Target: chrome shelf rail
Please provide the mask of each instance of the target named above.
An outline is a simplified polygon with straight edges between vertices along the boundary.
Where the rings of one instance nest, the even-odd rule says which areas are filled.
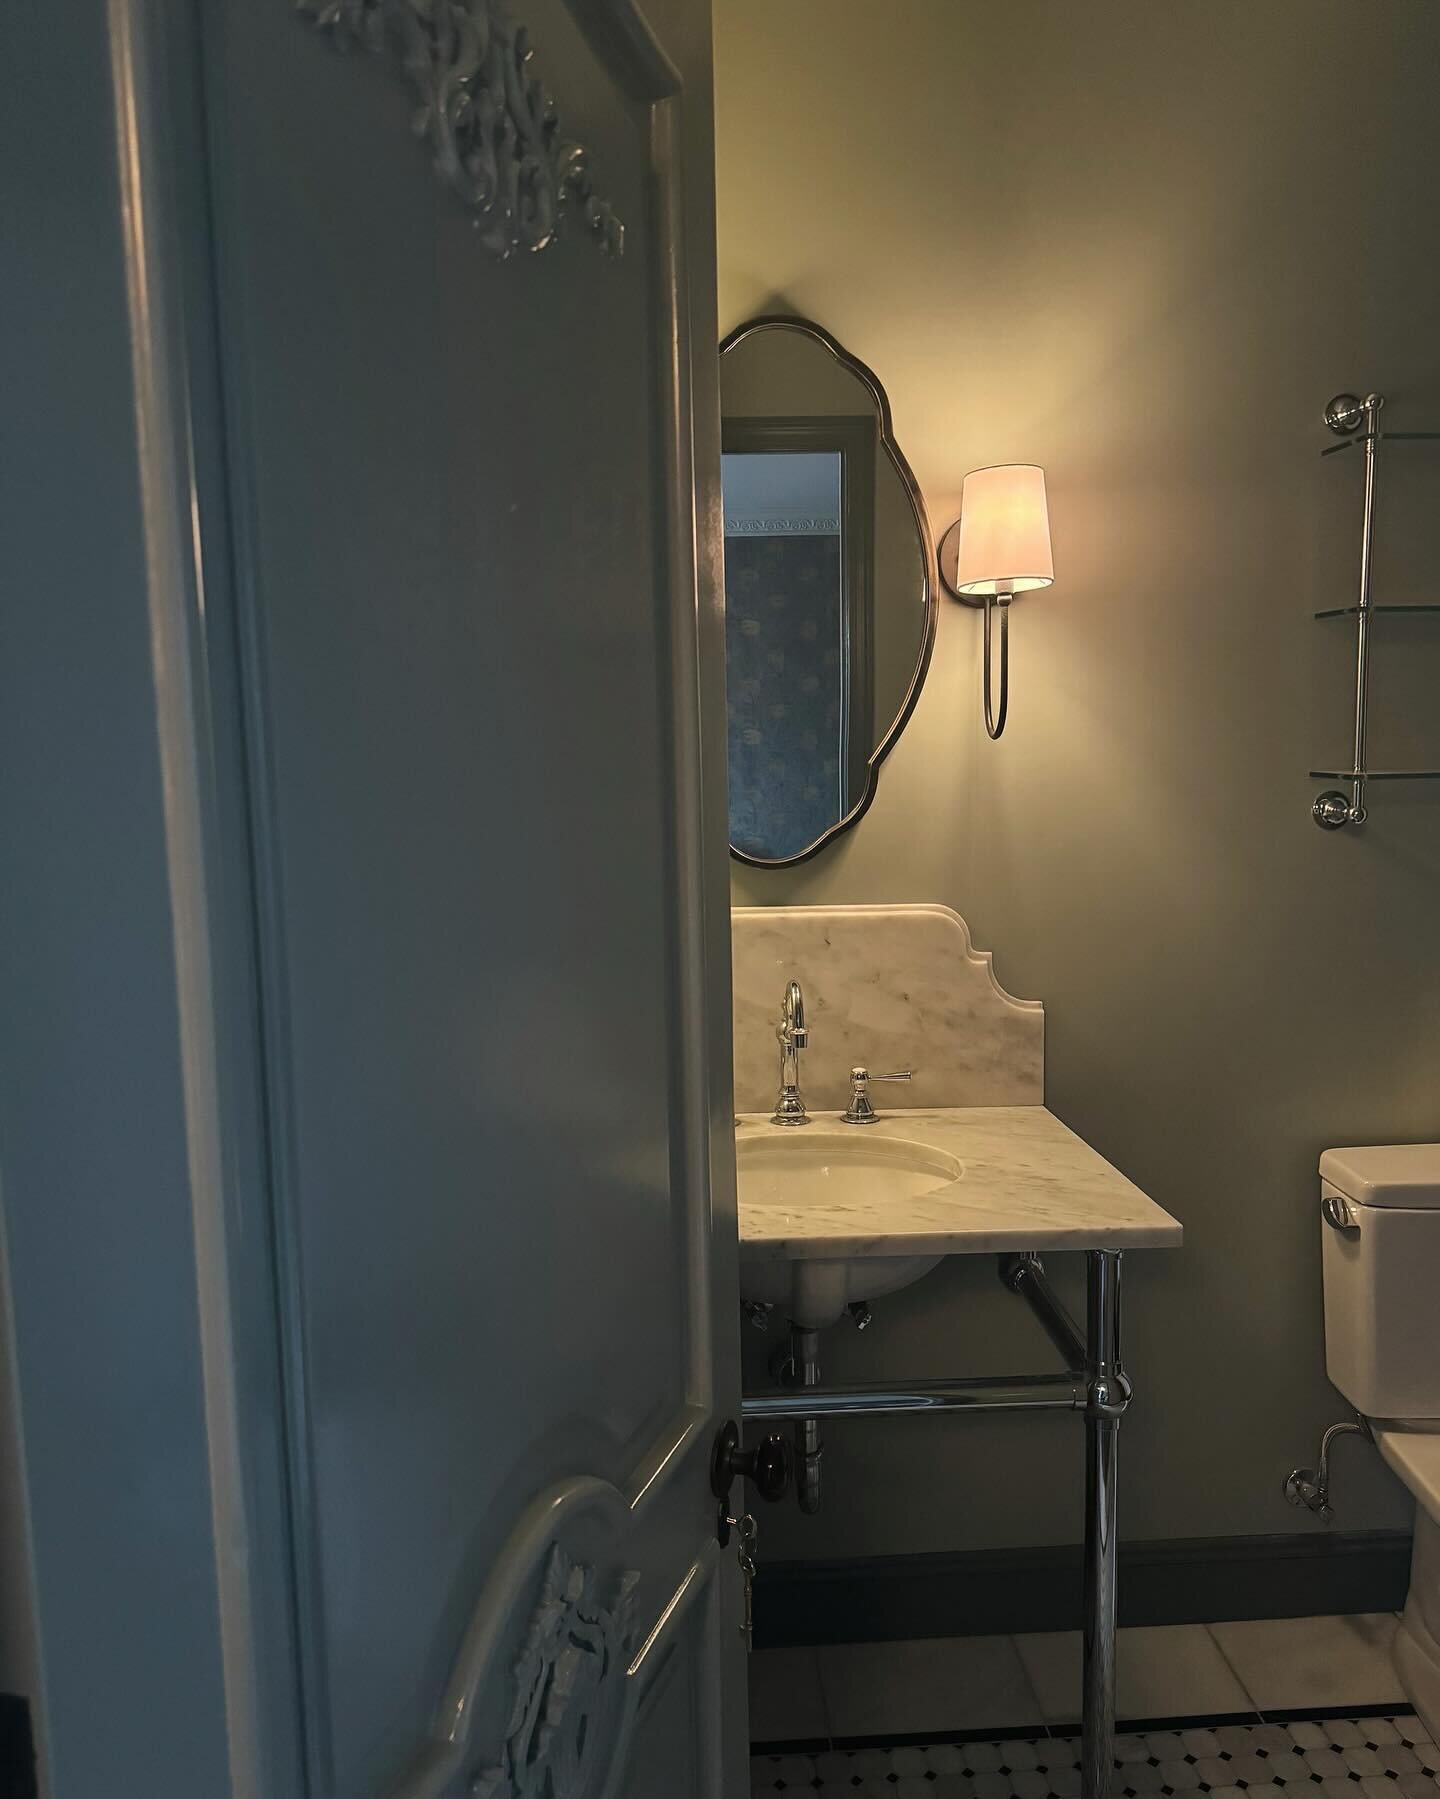
[[[1401,770],[1368,768],[1362,771],[1350,769],[1315,769],[1310,771],[1311,778],[1366,782],[1379,781],[1429,780],[1440,779],[1440,770],[1418,769]]]
[[[1429,616],[1440,614],[1440,603],[1423,602],[1406,604],[1374,604],[1369,608],[1373,616],[1381,614],[1399,617],[1408,615]],[[1316,620],[1357,616],[1359,608],[1354,605],[1317,610],[1314,614]]]
[[[1364,456],[1364,483],[1358,596],[1355,605],[1318,611],[1315,618],[1352,617],[1356,620],[1356,664],[1352,760],[1343,770],[1311,770],[1312,777],[1347,782],[1350,793],[1331,788],[1314,798],[1311,814],[1321,828],[1331,830],[1365,823],[1367,781],[1440,778],[1440,770],[1370,770],[1367,751],[1372,618],[1378,614],[1440,615],[1440,605],[1383,606],[1372,603],[1373,544],[1380,446],[1384,443],[1440,440],[1438,432],[1381,432],[1378,420],[1386,398],[1377,392],[1362,398],[1348,393],[1334,396],[1323,413],[1327,427],[1344,440],[1320,452],[1324,457],[1358,446]]]
[[[1320,452],[1321,457],[1330,457],[1364,443],[1367,437],[1373,436],[1382,441],[1397,442],[1440,441],[1440,432],[1411,431],[1407,432],[1388,432],[1369,431],[1348,436],[1342,442],[1329,446]],[[1332,423],[1327,411],[1326,421],[1332,430],[1345,428]],[[1355,396],[1338,396],[1343,401],[1353,401]],[[1350,430],[1354,432],[1356,427],[1350,426]],[[1363,405],[1369,402],[1355,402]]]

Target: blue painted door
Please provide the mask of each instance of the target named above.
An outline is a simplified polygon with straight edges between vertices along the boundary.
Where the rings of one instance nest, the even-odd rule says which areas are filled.
[[[736,1405],[722,793],[700,760],[702,726],[720,725],[709,516],[715,461],[707,9],[680,0],[640,12],[628,1],[522,0],[530,51],[483,0],[442,9],[359,0],[328,9],[214,0],[203,13],[218,303],[270,1162],[286,1370],[299,1674],[312,1799],[465,1792],[628,1796],[733,1795],[744,1778],[732,1564],[720,1561],[705,1470],[715,1428]],[[549,1708],[548,1747],[525,1712]]]
[[[39,1667],[36,1700],[50,1799],[676,1799],[733,1799],[746,1788],[737,1567],[716,1545],[710,1444],[738,1403],[708,7],[693,0],[462,0],[61,0],[15,21],[0,118],[9,236],[0,485],[0,806],[8,859],[0,970],[0,1181]]]

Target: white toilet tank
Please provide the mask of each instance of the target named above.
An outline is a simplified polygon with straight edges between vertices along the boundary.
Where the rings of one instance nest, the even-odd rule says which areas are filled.
[[[1330,1380],[1361,1414],[1380,1419],[1440,1420],[1440,1143],[1331,1149],[1320,1160],[1327,1371]]]

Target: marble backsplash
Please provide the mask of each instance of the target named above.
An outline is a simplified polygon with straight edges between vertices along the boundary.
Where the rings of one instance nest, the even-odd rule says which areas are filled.
[[[939,904],[883,906],[735,908],[732,917],[736,1111],[769,1112],[776,1099],[779,1059],[775,1028],[785,983],[798,978],[805,994],[809,1045],[801,1057],[801,1089],[811,1111],[840,1110],[848,1103],[850,1067],[861,1063],[876,1072],[910,1068],[913,1081],[875,1087],[871,1095],[878,1111],[923,1107],[1043,1104],[1044,1018],[1040,1001],[1016,999],[1001,989],[992,972],[990,954],[973,949],[964,919]]]

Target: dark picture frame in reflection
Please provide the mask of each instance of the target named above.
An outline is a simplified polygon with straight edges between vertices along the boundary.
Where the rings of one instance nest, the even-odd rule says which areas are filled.
[[[937,600],[933,546],[917,484],[893,437],[887,396],[874,374],[811,320],[769,314],[740,326],[721,344],[721,368],[731,852],[752,867],[784,866],[804,861],[858,821],[874,798],[879,768],[915,707],[933,649]]]

